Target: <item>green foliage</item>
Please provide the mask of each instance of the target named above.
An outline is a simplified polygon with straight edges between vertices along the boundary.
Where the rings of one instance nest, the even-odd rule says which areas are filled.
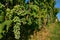
[[[24,36],[29,37],[25,35],[24,34],[27,34],[28,35],[29,33],[31,33],[31,32],[33,33],[33,30],[37,30],[37,29],[40,29],[45,26],[46,27],[46,25],[48,25],[47,23],[51,22],[50,23],[53,22],[56,19],[56,14],[57,12],[53,5],[54,5],[54,0],[52,1],[52,0],[44,0],[42,1],[42,0],[33,0],[33,1],[30,0],[29,4],[28,4],[28,6],[27,5],[25,5],[25,0],[5,0],[5,1],[2,1],[0,2],[0,39],[9,34],[8,33],[12,34],[13,36],[12,38],[15,38],[15,39],[21,39],[24,38]],[[11,32],[9,31],[11,27],[11,30],[12,30]],[[26,6],[29,8],[26,8]],[[23,40],[26,40],[26,39],[23,39]],[[22,33],[22,32],[24,32]],[[23,33],[25,33],[23,34]],[[4,34],[2,35],[2,34]],[[5,35],[3,36],[3,35]],[[23,35],[21,36],[21,35]],[[3,3],[2,2],[3,2]],[[54,19],[53,19],[54,18]],[[12,33],[11,32],[12,32]],[[9,36],[10,37],[10,36]],[[4,39],[3,40],[4,40]],[[28,39],[27,40],[28,40]]]

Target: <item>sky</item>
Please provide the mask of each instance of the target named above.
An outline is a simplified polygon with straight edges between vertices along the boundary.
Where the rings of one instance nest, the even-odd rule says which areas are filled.
[[[59,21],[60,21],[60,13],[59,11],[57,15],[56,15]]]
[[[25,0],[25,3],[28,3],[29,1],[30,0]]]
[[[60,8],[60,0],[56,0],[55,8],[56,6],[56,8]]]
[[[56,1],[55,8],[59,8],[60,10],[60,0],[54,0]],[[60,13],[59,11],[57,15],[56,15],[59,21],[60,21]]]

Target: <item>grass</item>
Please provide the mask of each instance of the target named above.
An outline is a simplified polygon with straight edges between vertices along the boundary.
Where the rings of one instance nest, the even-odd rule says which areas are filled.
[[[50,30],[51,36],[50,35],[50,40],[60,40],[60,25],[56,24],[55,23],[55,28],[54,26],[53,30]],[[52,27],[53,27],[53,26],[52,25]]]

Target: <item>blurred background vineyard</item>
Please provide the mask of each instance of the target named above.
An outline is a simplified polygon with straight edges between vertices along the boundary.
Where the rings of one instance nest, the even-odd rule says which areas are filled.
[[[60,26],[59,28],[60,24],[60,23],[56,15],[57,15],[59,9],[55,8],[54,5],[56,4],[55,0],[0,0],[0,40],[60,40]]]

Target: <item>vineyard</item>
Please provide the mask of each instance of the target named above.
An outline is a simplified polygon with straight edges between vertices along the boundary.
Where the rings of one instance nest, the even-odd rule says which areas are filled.
[[[49,36],[48,30],[50,33],[53,27],[53,31],[54,29],[55,31],[54,26],[59,26],[58,23],[59,23],[57,17],[56,16],[58,11],[55,7],[54,9],[55,1],[53,0],[28,0],[30,1],[22,0],[0,0],[0,40],[49,40],[49,38],[45,39],[43,36],[45,35],[46,38],[47,33]],[[47,32],[46,36],[45,33],[45,32]],[[41,36],[42,37],[39,36],[40,34]]]

